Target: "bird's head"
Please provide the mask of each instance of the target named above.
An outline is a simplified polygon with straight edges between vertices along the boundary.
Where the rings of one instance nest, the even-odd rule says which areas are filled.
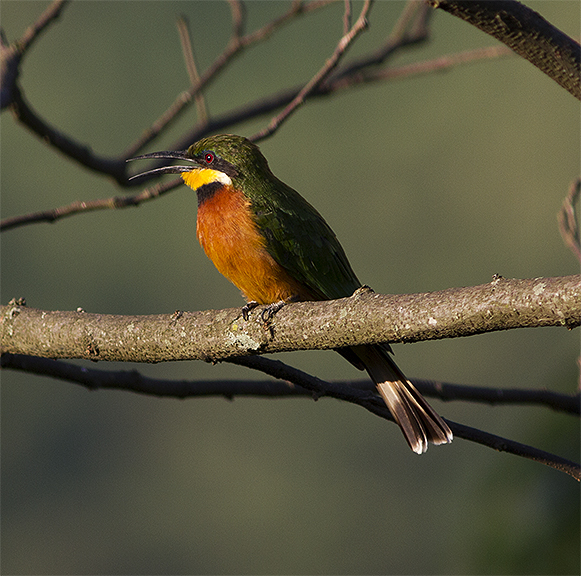
[[[271,175],[267,162],[257,146],[246,138],[236,135],[225,134],[208,137],[200,140],[184,151],[163,151],[146,154],[129,159],[128,161],[143,159],[176,159],[190,163],[186,165],[174,165],[157,168],[132,176],[131,179],[154,174],[181,174],[184,182],[194,190],[198,190],[204,186],[228,185],[232,186],[234,181],[239,187],[259,175],[263,177]]]

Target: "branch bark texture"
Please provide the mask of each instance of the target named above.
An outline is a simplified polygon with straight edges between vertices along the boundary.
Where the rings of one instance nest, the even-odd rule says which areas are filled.
[[[551,24],[536,12],[514,0],[429,0],[430,4],[464,20],[509,46],[512,50],[530,62],[581,101],[581,49],[579,44]]]
[[[571,328],[581,325],[581,274],[564,277],[508,280],[499,277],[488,284],[467,288],[455,288],[432,293],[394,296],[361,291],[349,298],[322,302],[304,302],[286,305],[269,323],[262,319],[261,308],[255,309],[247,322],[242,317],[241,308],[198,312],[179,312],[169,315],[121,316],[75,312],[53,312],[29,308],[16,301],[1,307],[0,351],[49,358],[72,358],[113,361],[154,362],[197,359],[215,361],[233,357],[294,350],[327,349],[382,342],[409,342],[466,336],[507,329],[547,326],[564,326]]]

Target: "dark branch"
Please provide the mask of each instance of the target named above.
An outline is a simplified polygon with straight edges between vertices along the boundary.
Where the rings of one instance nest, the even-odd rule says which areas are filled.
[[[5,39],[3,31],[0,31],[0,57],[1,61],[0,78],[0,110],[12,104],[15,91],[20,70],[20,65],[27,51],[38,38],[44,30],[59,17],[68,0],[54,0],[41,15],[36,22],[27,29],[21,38],[12,44],[8,45]]]
[[[227,398],[238,396],[272,397],[303,396],[312,397],[314,393],[298,385],[293,385],[285,380],[177,380],[153,378],[141,375],[137,370],[124,370],[114,371],[83,367],[63,361],[24,355],[7,353],[1,356],[1,367],[54,378],[79,384],[91,390],[104,389],[125,390],[147,395],[182,398],[212,396],[221,396]],[[424,396],[437,398],[443,401],[466,401],[500,405],[535,405],[547,407],[556,411],[577,415],[581,413],[580,394],[564,394],[545,390],[491,388],[455,384],[415,378],[409,379]],[[359,379],[333,382],[339,387],[375,392],[375,384],[369,379]]]
[[[530,62],[581,101],[581,48],[579,44],[554,26],[533,10],[514,0],[427,0],[431,5],[450,13],[473,25],[507,45],[515,52]]]
[[[278,380],[258,381],[232,380],[224,381],[180,381],[148,378],[135,371],[103,371],[54,360],[14,354],[5,354],[1,357],[3,370],[9,368],[77,383],[90,389],[121,389],[149,395],[180,398],[204,396],[223,396],[230,399],[236,396],[282,397],[295,396],[307,396],[317,399],[324,396],[331,397],[359,405],[382,418],[393,421],[392,417],[380,398],[374,392],[374,385],[369,381],[353,383],[349,382],[326,382],[281,362],[261,357],[230,358],[230,362],[263,372]],[[456,437],[479,443],[499,451],[504,451],[536,461],[564,472],[579,480],[581,476],[581,470],[578,464],[535,448],[470,427],[448,421]],[[542,394],[546,391],[523,390],[519,391],[495,390],[413,380],[423,394],[449,399],[450,390],[460,397],[462,389],[468,391],[467,397],[476,398],[478,394],[482,394],[481,400],[486,402],[506,399],[520,393],[525,400],[534,398],[541,404],[548,400],[549,405],[554,406],[557,398],[559,406],[567,406],[567,411],[579,413],[579,398],[555,393]]]

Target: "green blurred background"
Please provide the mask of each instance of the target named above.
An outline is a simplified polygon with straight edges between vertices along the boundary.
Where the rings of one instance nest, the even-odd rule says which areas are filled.
[[[572,478],[540,465],[459,440],[418,457],[410,452],[395,426],[354,407],[333,400],[159,399],[112,391],[90,393],[76,385],[7,371],[2,374],[2,574],[286,574],[579,574],[579,486]],[[526,61],[511,57],[397,82],[371,85],[307,104],[262,148],[276,174],[306,196],[333,226],[361,280],[383,293],[422,292],[489,282],[493,274],[522,278],[577,273],[578,267],[559,236],[556,216],[570,183],[579,173],[579,102]],[[21,85],[30,104],[50,123],[104,155],[116,156],[160,115],[188,85],[175,23],[180,13],[188,16],[200,68],[205,69],[226,45],[230,31],[229,8],[225,2],[81,2],[73,2],[31,50],[22,67]],[[195,240],[196,196],[183,186],[167,196],[134,209],[99,212],[13,230],[2,236],[2,303],[21,295],[35,308],[126,314],[143,314],[241,306],[240,294],[208,262]],[[408,375],[476,385],[576,391],[579,332],[555,328],[517,331],[395,347],[398,363]],[[341,3],[298,20],[236,60],[206,91],[210,113],[218,115],[278,89],[308,81],[332,51],[343,29]],[[1,130],[2,217],[125,193],[106,178],[93,174],[50,149],[3,113]],[[446,417],[574,459],[580,457],[578,420],[546,409],[434,402],[435,408]],[[450,15],[436,13],[431,42],[400,55],[394,63],[402,64],[492,44],[496,41]],[[147,375],[176,378],[261,378],[235,366],[186,362],[152,366],[97,365],[102,369],[136,368]],[[335,353],[310,352],[281,355],[281,359],[326,379],[362,376]],[[373,6],[370,29],[347,56],[347,61],[377,46],[394,24],[404,3],[383,1]],[[1,23],[12,42],[38,17],[48,3],[1,0]],[[580,36],[578,1],[526,2],[570,36]],[[288,2],[248,2],[249,30],[287,10]],[[196,119],[193,107],[172,131],[148,150],[164,149]],[[268,121],[261,118],[229,130],[250,136]]]

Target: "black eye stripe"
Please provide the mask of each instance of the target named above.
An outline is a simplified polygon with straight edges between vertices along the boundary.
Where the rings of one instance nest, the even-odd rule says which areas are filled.
[[[192,155],[192,159],[200,166],[206,166],[211,169],[220,171],[232,178],[238,176],[239,172],[233,164],[225,160],[211,150],[200,151],[197,155]]]

